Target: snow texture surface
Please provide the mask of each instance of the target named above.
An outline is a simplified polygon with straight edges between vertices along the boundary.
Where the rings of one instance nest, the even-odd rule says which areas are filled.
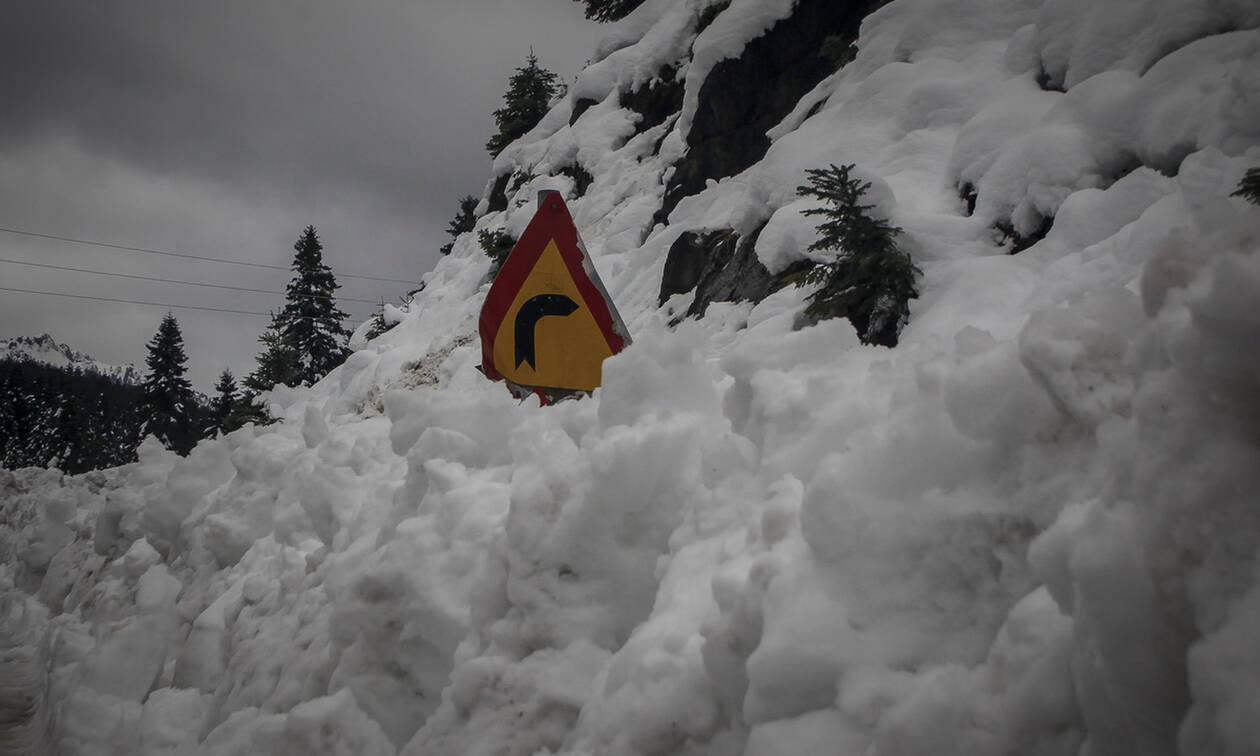
[[[185,459],[148,440],[134,465],[70,478],[45,470],[0,471],[0,753],[121,754],[692,755],[907,754],[1115,756],[1258,753],[1260,717],[1260,208],[1230,195],[1247,169],[1260,164],[1260,9],[1241,1],[894,0],[864,20],[856,59],[822,82],[774,131],[765,159],[679,203],[666,224],[652,224],[706,72],[790,11],[792,3],[734,0],[697,36],[700,0],[650,0],[616,26],[564,103],[496,160],[495,174],[517,173],[505,210],[484,214],[477,229],[523,230],[539,188],[564,191],[585,242],[635,341],[608,362],[594,397],[547,407],[516,401],[477,372],[476,322],[490,264],[471,233],[458,238],[408,312],[313,388],[270,393],[280,423],[203,442]],[[898,348],[863,347],[845,320],[793,327],[808,291],[788,286],[757,303],[712,303],[703,319],[672,323],[691,295],[656,304],[666,252],[684,231],[760,231],[755,254],[775,273],[806,257],[815,224],[795,190],[809,168],[848,163],[872,186],[869,199],[895,226],[924,277]],[[665,65],[682,64],[683,112],[640,134],[617,94],[643,85]],[[581,197],[564,169],[577,163],[594,178]],[[578,98],[598,103],[569,123]],[[1032,245],[1011,256],[1012,233]]]

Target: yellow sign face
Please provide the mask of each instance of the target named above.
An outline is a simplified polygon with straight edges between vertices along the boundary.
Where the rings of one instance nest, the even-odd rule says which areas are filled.
[[[494,367],[507,379],[519,385],[591,391],[601,384],[602,362],[612,354],[612,350],[565,263],[555,240],[551,239],[526,277],[501,322],[493,343]]]

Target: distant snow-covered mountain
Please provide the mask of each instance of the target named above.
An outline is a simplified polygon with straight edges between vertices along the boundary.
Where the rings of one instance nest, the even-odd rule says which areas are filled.
[[[139,385],[143,379],[143,374],[133,365],[112,365],[101,362],[86,354],[75,351],[68,346],[57,341],[47,333],[36,337],[22,336],[0,340],[0,360],[28,360],[53,366],[74,368],[112,378],[126,384]]]

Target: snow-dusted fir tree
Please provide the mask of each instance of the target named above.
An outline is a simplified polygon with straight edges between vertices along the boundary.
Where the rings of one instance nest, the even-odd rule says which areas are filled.
[[[459,200],[459,211],[455,217],[448,226],[447,233],[452,237],[451,241],[441,247],[440,251],[442,255],[447,255],[452,251],[455,238],[474,229],[477,218],[475,211],[479,202],[478,198],[468,195]]]
[[[185,377],[187,359],[179,326],[174,316],[168,312],[163,318],[153,339],[147,344],[148,352],[146,363],[149,371],[142,385],[142,411],[144,418],[141,435],[153,435],[169,448],[181,454],[187,454],[201,437],[199,423],[200,409],[190,383]]]
[[[93,460],[98,443],[97,434],[98,429],[87,412],[83,402],[69,391],[65,391],[62,395],[57,418],[55,436],[60,449],[53,462],[61,469],[68,472],[78,472],[91,469]],[[82,375],[77,371],[72,371],[71,375]]]
[[[365,339],[370,340],[379,336],[391,329],[396,324],[390,324],[386,323],[384,315],[384,302],[383,298],[370,320],[369,328],[365,333]]]
[[[1239,196],[1255,204],[1260,205],[1260,167],[1253,167],[1246,171],[1244,178],[1241,180],[1236,190],[1231,196]]]
[[[350,334],[342,323],[349,315],[337,308],[334,293],[339,287],[331,270],[322,260],[322,245],[313,226],[307,226],[294,246],[296,252],[292,266],[295,275],[286,289],[286,305],[273,320],[272,329],[281,336],[276,347],[293,349],[296,357],[296,383],[312,385],[344,360],[348,353],[346,343]],[[289,383],[280,376],[279,382]]]
[[[806,314],[818,318],[845,317],[852,323],[862,343],[896,347],[900,331],[909,318],[908,301],[918,297],[916,282],[920,272],[908,255],[900,249],[895,239],[903,231],[871,213],[873,206],[860,203],[871,183],[849,176],[854,164],[806,170],[810,183],[796,188],[800,196],[813,196],[826,202],[826,206],[807,209],[805,215],[823,215],[828,219],[817,226],[819,238],[809,246],[810,250],[836,252],[835,259],[806,271],[800,278],[801,283],[822,285],[810,295]]]
[[[228,433],[238,429],[248,423],[267,424],[273,421],[262,407],[254,404],[256,392],[249,388],[253,375],[243,380],[247,387],[242,391],[230,369],[224,369],[215,387],[217,394],[212,400],[209,410],[211,416],[207,424],[208,433],[212,435],[216,432]],[[270,388],[273,383],[263,388]]]
[[[211,402],[211,412],[216,420],[227,417],[238,398],[238,387],[235,377],[230,369],[225,368],[221,374],[215,386],[216,395]]]
[[[210,410],[211,417],[209,427],[211,433],[221,430],[226,432],[225,424],[233,412],[240,399],[238,386],[235,377],[230,369],[225,368],[221,374],[214,388],[217,393],[211,401]]]
[[[258,337],[264,348],[257,358],[257,367],[243,382],[246,388],[255,393],[268,390],[277,385],[295,386],[301,383],[300,372],[300,363],[296,347],[285,336],[285,321],[282,313],[273,312],[271,325]]]
[[[494,111],[494,117],[499,130],[486,144],[486,148],[494,158],[511,142],[533,129],[548,111],[551,101],[560,90],[561,85],[557,74],[539,66],[537,57],[530,51],[525,67],[520,67],[510,79],[508,89],[504,96],[505,106]]]

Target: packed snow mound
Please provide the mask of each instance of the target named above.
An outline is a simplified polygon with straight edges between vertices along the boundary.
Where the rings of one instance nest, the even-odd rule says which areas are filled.
[[[864,20],[855,59],[822,82],[774,129],[765,158],[657,215],[703,66],[738,52],[793,4],[734,0],[698,33],[704,0],[650,0],[618,25],[565,101],[495,161],[507,207],[483,213],[477,228],[521,233],[540,188],[564,191],[584,240],[635,341],[605,364],[603,385],[592,397],[548,407],[518,401],[477,373],[476,320],[491,265],[470,232],[430,274],[409,311],[314,388],[271,392],[272,411],[284,421],[203,442],[185,459],[146,441],[135,465],[74,477],[33,469],[0,473],[0,753],[125,754],[745,754],[1254,754],[1260,735],[1260,310],[1260,209],[1231,194],[1246,170],[1260,164],[1260,21],[1250,3],[894,0]],[[796,326],[808,290],[785,287],[757,302],[713,303],[702,318],[676,321],[692,294],[657,301],[666,253],[685,231],[759,232],[754,253],[773,272],[811,256],[813,202],[796,195],[807,169],[849,163],[872,185],[870,201],[897,226],[924,278],[898,348],[863,347],[845,320]],[[619,97],[674,62],[687,89],[678,115],[643,130]],[[593,179],[580,193],[576,165]],[[573,118],[579,98],[597,102]]]

